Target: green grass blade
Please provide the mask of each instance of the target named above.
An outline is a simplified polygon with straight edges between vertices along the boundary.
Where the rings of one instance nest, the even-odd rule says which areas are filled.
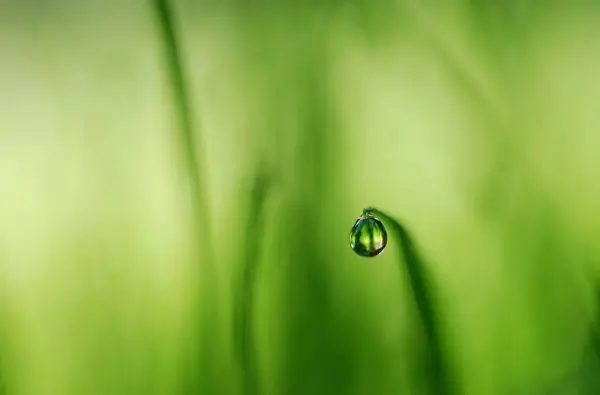
[[[201,390],[205,393],[218,393],[217,377],[219,373],[215,359],[216,354],[215,345],[219,343],[216,338],[219,332],[214,327],[218,321],[218,308],[215,299],[214,284],[211,263],[213,259],[210,217],[210,207],[205,191],[205,179],[201,173],[202,165],[199,152],[196,148],[199,135],[194,123],[195,118],[188,88],[189,84],[185,74],[172,4],[167,0],[152,0],[151,6],[156,17],[158,33],[163,44],[165,68],[171,91],[180,142],[182,146],[187,174],[192,188],[195,234],[199,257],[204,263],[197,268],[204,280],[200,285],[197,297],[201,300],[194,306],[200,310],[193,323],[194,329],[199,331],[199,337],[195,332],[189,340],[188,348],[198,347],[191,364],[184,369],[183,393],[190,394]],[[210,303],[206,302],[210,297]]]
[[[203,179],[200,175],[200,167],[199,153],[196,149],[196,141],[198,137],[194,122],[195,117],[193,113],[190,94],[188,90],[189,85],[184,70],[179,42],[176,30],[172,8],[168,0],[153,0],[153,8],[156,14],[164,49],[164,58],[167,75],[172,92],[172,97],[179,130],[179,136],[185,152],[186,165],[200,211],[204,213],[207,206],[206,197],[202,195],[203,187],[202,183]]]
[[[428,276],[424,262],[407,228],[391,216],[375,208],[369,208],[364,211],[373,215],[389,225],[392,231],[392,235],[396,237],[401,246],[399,260],[400,270],[405,269],[407,274],[419,315],[425,334],[429,349],[429,368],[431,384],[430,388],[434,395],[448,395],[454,393],[451,387],[447,363],[442,348],[441,336],[434,306],[432,285]]]
[[[256,292],[256,278],[259,269],[260,251],[260,245],[263,239],[265,213],[266,209],[266,199],[271,183],[270,177],[263,171],[259,171],[255,178],[246,220],[246,228],[244,234],[246,238],[242,262],[235,290],[234,323],[234,344],[236,348],[236,356],[242,378],[242,386],[244,395],[256,395],[260,393],[259,380],[257,370],[258,361],[254,338],[254,303]]]

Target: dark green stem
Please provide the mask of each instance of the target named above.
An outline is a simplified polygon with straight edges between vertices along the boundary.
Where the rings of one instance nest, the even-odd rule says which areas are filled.
[[[408,230],[398,221],[389,215],[375,208],[365,208],[363,213],[373,215],[389,225],[393,233],[400,243],[401,247],[399,261],[401,270],[406,270],[420,319],[422,323],[429,349],[430,376],[432,392],[436,395],[447,395],[453,393],[446,361],[444,357],[440,332],[434,307],[433,292],[433,287],[428,276],[423,260]]]
[[[199,272],[197,278],[204,278],[203,283],[193,283],[199,290],[195,307],[202,310],[196,315],[193,327],[199,331],[199,336],[195,333],[186,346],[200,346],[192,353],[194,362],[191,370],[184,369],[183,392],[187,394],[200,391],[212,393],[217,392],[219,371],[216,359],[217,355],[214,349],[219,331],[213,330],[218,321],[218,311],[215,297],[212,267],[212,243],[210,217],[210,207],[205,190],[205,179],[201,173],[203,166],[197,147],[198,132],[195,127],[195,119],[180,47],[172,5],[169,0],[152,0],[151,6],[156,18],[158,32],[163,45],[166,76],[170,87],[177,126],[178,138],[182,147],[185,169],[191,186],[194,231],[200,261],[204,263],[196,268]]]
[[[194,122],[195,117],[193,113],[190,95],[187,88],[189,85],[186,78],[172,8],[168,0],[153,0],[153,8],[157,18],[160,36],[163,42],[166,73],[172,92],[173,105],[177,122],[179,138],[183,147],[187,171],[194,195],[197,214],[202,216],[202,221],[206,230],[204,237],[204,243],[211,242],[205,238],[210,235],[209,227],[207,223],[209,221],[207,197],[203,193],[204,189],[203,178],[200,174],[201,162],[196,145],[198,137]]]
[[[244,395],[256,395],[260,393],[257,369],[258,360],[254,340],[254,313],[255,285],[259,267],[260,251],[260,244],[263,239],[262,235],[264,231],[264,216],[266,199],[271,180],[265,172],[259,171],[254,181],[246,222],[244,251],[238,282],[235,287],[234,326],[234,343],[236,347],[236,356],[242,376],[242,386]]]

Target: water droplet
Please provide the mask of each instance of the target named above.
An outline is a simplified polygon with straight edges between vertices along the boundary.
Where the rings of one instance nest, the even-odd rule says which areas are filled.
[[[351,230],[350,235],[350,247],[359,255],[365,257],[375,257],[383,252],[387,244],[387,233],[382,223],[376,218],[370,215],[365,211],[362,216],[358,218]]]

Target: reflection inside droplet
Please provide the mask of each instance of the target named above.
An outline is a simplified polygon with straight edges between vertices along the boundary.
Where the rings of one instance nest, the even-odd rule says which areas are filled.
[[[376,218],[372,216],[363,214],[355,223],[350,232],[350,247],[359,255],[365,257],[375,257],[383,252],[387,243],[387,233],[382,223]]]

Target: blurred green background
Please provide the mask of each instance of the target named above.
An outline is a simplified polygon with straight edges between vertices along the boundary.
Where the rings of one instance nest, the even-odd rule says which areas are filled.
[[[460,394],[600,394],[599,338],[596,334],[596,284],[600,260],[600,42],[600,3],[591,1],[445,1],[373,0],[304,2],[178,1],[173,5],[193,107],[204,209],[199,217],[176,124],[160,35],[150,1],[7,1],[0,2],[0,381],[5,395],[246,394],[236,354],[235,311],[249,296],[240,290],[239,274],[249,262],[253,265],[251,314],[256,354],[250,364],[261,395],[424,394],[419,360],[422,340],[408,283],[396,260],[397,242],[391,238],[385,254],[373,259],[360,258],[349,248],[348,231],[364,206],[374,205],[403,220],[413,232],[435,280],[439,317],[445,350]],[[256,178],[270,180],[268,187],[253,186]]]

